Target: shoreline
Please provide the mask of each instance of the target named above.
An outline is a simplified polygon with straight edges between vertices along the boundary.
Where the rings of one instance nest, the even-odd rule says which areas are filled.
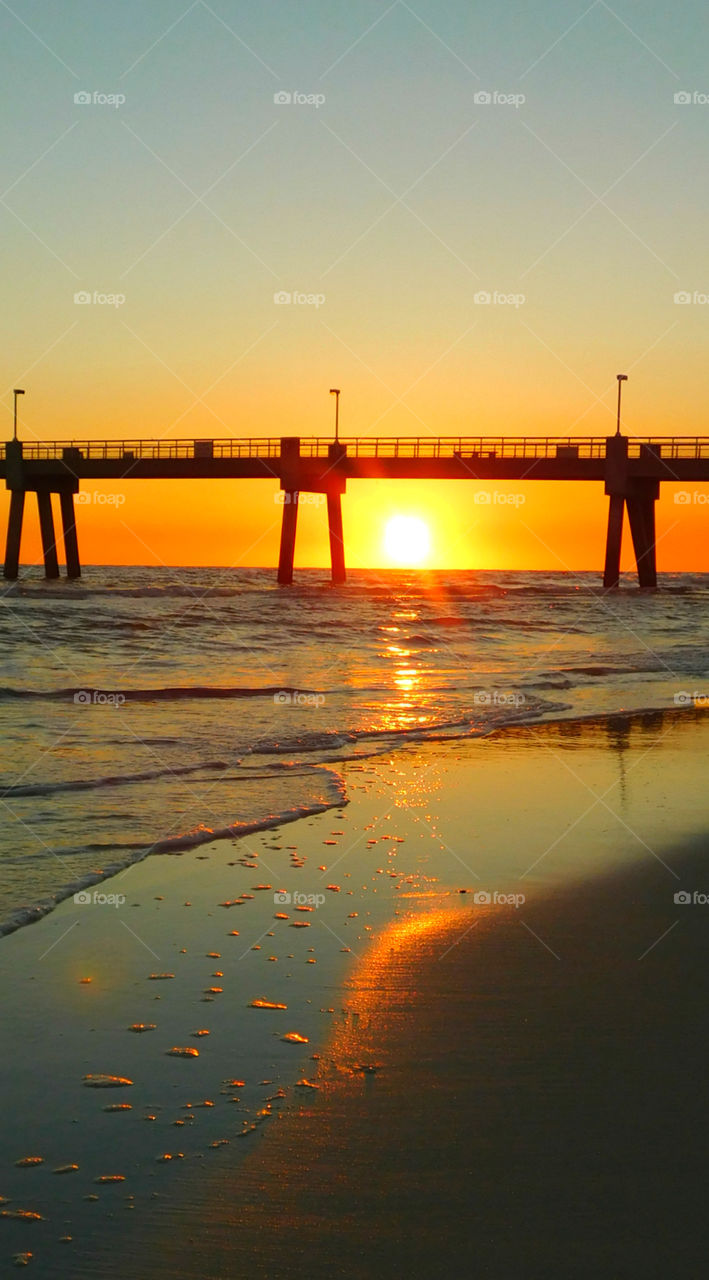
[[[351,756],[334,755],[314,763],[330,774],[333,785],[342,791],[338,799],[268,815],[252,822],[235,823],[216,830],[192,832],[135,846],[135,856],[109,864],[106,868],[85,873],[44,898],[11,909],[10,914],[0,921],[0,941],[18,930],[39,922],[75,894],[114,879],[151,856],[176,856],[216,842],[240,840],[252,835],[267,832],[340,807],[349,802],[343,789],[341,771],[349,765],[397,752],[448,744],[453,748],[483,739],[498,738],[524,728],[544,728],[571,724],[603,726],[608,723],[649,721],[659,717],[685,717],[690,723],[702,717],[701,709],[675,706],[668,708],[648,708],[579,714],[573,711],[551,713],[543,718],[529,716],[458,735],[436,731],[402,731],[402,741],[388,742],[377,750],[371,750]],[[362,737],[377,737],[373,732]]]
[[[31,1248],[34,1274],[43,1277],[110,1275],[132,1278],[237,1274],[247,1230],[256,1249],[281,1171],[288,1170],[292,1189],[303,1179],[320,1129],[328,1123],[335,1148],[354,1134],[352,1115],[337,1101],[343,1086],[358,1091],[371,1155],[396,1163],[387,1117],[435,1099],[440,1080],[428,1087],[416,1064],[425,1044],[427,1069],[454,1054],[471,999],[471,966],[466,961],[458,1002],[451,999],[465,953],[467,921],[480,920],[470,936],[498,949],[500,975],[517,972],[503,954],[507,919],[542,962],[558,963],[519,923],[521,912],[473,903],[476,890],[525,892],[524,918],[554,952],[560,900],[585,900],[593,886],[615,875],[635,876],[641,900],[650,874],[663,886],[662,919],[681,864],[679,850],[707,841],[700,762],[709,740],[709,723],[696,713],[686,723],[654,713],[620,726],[614,722],[520,726],[486,738],[433,744],[345,763],[349,805],[241,840],[212,844],[167,860],[147,857],[119,878],[128,900],[120,910],[63,903],[33,929],[21,929],[0,941],[7,1041],[13,1047],[0,1064],[6,1135],[0,1192],[14,1208],[42,1213],[43,1222],[0,1222],[5,1257]],[[383,964],[384,980],[359,982],[397,930],[411,939],[450,936],[449,959]],[[455,1095],[429,1132],[430,1149],[445,1151],[477,1088],[463,1057]],[[520,1030],[499,1020],[511,997],[491,988],[483,1000],[491,1056]],[[274,891],[324,896],[303,929],[291,929],[296,910],[274,904]],[[387,1045],[385,1012],[407,1009],[411,1044]],[[97,1071],[126,1076],[135,1084],[114,1092],[84,1088],[83,1076]],[[611,797],[619,816],[611,837],[609,814],[601,804],[578,824],[589,803],[588,787]],[[394,1089],[374,1128],[369,1105],[381,1083]],[[334,1246],[321,1265],[329,1274],[350,1276]],[[292,1230],[311,1220],[306,1202],[290,1206]],[[206,1234],[216,1251],[205,1273],[206,1255],[188,1244]],[[288,1004],[282,1013],[248,1008],[256,998]],[[432,976],[454,963],[445,992],[431,987]],[[199,1048],[192,1062],[169,1056],[172,1046]],[[318,1273],[297,1270],[275,1261],[270,1277]],[[80,1167],[70,1178],[52,1178],[52,1170],[73,1161]],[[393,1065],[378,1072],[351,1072],[382,1057]],[[44,1157],[38,1168],[15,1168],[15,1162],[32,1154]],[[437,1008],[447,1013],[433,1037],[426,1028]],[[117,1252],[107,1244],[118,1219],[122,1243]],[[408,1162],[426,1178],[426,1151]],[[157,1024],[148,1035],[129,1034],[136,1022]],[[118,1186],[97,1186],[96,1177],[125,1176]],[[103,1112],[113,1102],[132,1105],[124,1115]],[[333,1192],[347,1170],[328,1168]],[[280,1037],[293,1031],[308,1043],[285,1043]],[[517,975],[527,981],[528,951]],[[321,1087],[297,1088],[299,1078]],[[242,1274],[259,1274],[252,1260]],[[174,980],[150,980],[164,971]]]

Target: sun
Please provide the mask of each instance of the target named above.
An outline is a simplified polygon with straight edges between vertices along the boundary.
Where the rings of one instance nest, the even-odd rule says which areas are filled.
[[[420,518],[413,516],[396,515],[388,521],[384,533],[384,548],[389,559],[398,565],[406,567],[413,567],[421,565],[427,560],[430,550],[430,533],[428,525]]]

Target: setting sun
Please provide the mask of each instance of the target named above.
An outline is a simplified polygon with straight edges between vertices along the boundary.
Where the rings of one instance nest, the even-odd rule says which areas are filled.
[[[398,515],[390,519],[386,526],[384,536],[384,545],[387,556],[398,565],[411,567],[423,564],[429,556],[430,548],[430,533],[428,525],[418,517]]]

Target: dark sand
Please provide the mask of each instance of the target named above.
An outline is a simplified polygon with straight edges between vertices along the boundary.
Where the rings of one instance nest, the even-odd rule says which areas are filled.
[[[177,1240],[156,1234],[143,1275],[197,1277],[464,1277],[663,1277],[704,1275],[709,1240],[706,1200],[709,1177],[709,905],[676,906],[665,868],[649,858],[648,864],[555,894],[530,909],[470,910],[468,934],[445,913],[413,926],[393,926],[363,961],[352,980],[349,1011],[324,1055],[320,1092],[308,1096],[305,1113],[288,1115],[264,1140],[236,1182],[212,1173],[195,1187],[195,1207]],[[705,857],[691,849],[682,860],[685,888],[709,889]],[[355,1070],[366,1063],[378,1066],[374,1074]]]

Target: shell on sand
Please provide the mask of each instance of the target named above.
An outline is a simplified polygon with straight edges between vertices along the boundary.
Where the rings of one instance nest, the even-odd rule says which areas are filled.
[[[131,1079],[113,1075],[96,1073],[84,1076],[83,1081],[84,1085],[88,1087],[103,1088],[112,1088],[132,1086],[133,1082]]]
[[[28,1156],[16,1161],[16,1167],[33,1167],[44,1163],[44,1158],[37,1156]]]
[[[135,1033],[142,1033],[156,1029],[156,1024],[135,1023],[129,1026],[128,1030]]]
[[[193,1047],[174,1047],[167,1051],[168,1056],[173,1056],[187,1058],[191,1058],[199,1056],[199,1051]]]
[[[107,1184],[120,1183],[125,1181],[125,1176],[116,1174],[112,1175],[103,1175],[94,1179],[95,1184]]]
[[[264,999],[256,999],[250,1002],[248,1007],[253,1008],[276,1010],[287,1010],[287,1005],[282,1003],[270,1002]]]
[[[79,1170],[79,1165],[73,1163],[57,1167],[53,1171],[54,1174],[65,1174],[75,1172]]]
[[[303,1036],[299,1033],[295,1032],[287,1032],[281,1038],[281,1040],[286,1042],[300,1044],[305,1044],[309,1043],[308,1038]]]

